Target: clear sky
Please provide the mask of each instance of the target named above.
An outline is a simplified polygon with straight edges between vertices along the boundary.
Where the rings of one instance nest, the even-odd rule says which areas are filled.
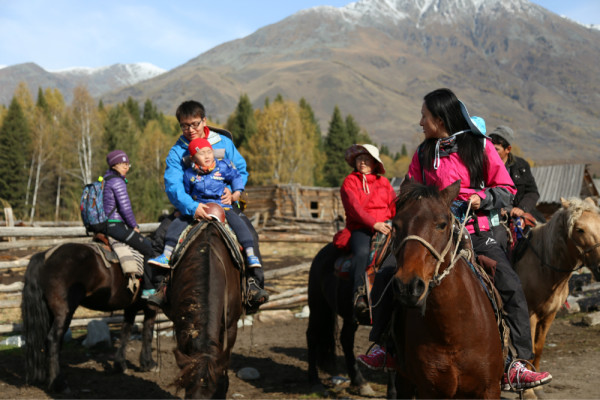
[[[349,4],[351,0],[106,0],[99,1],[87,0],[0,0],[0,67],[28,62],[33,62],[50,71],[72,67],[98,67],[121,63],[147,62],[168,70],[173,68],[222,43],[249,35],[261,27],[277,22],[302,9],[323,5],[339,7]],[[538,4],[556,13],[585,24],[600,24],[600,0],[533,0]]]

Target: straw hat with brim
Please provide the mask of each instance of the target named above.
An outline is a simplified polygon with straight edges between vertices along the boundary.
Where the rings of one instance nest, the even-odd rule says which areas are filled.
[[[378,163],[378,167],[372,171],[382,175],[386,173],[385,172],[384,166],[379,156],[379,151],[376,146],[368,144],[355,144],[346,150],[345,157],[346,162],[353,168],[356,168],[355,158],[359,155],[364,154],[368,154],[372,156]]]
[[[460,101],[459,101],[462,114],[468,123],[470,129],[473,134],[480,135],[486,137],[486,132],[485,123],[483,119],[479,117],[475,117],[475,116],[471,118],[465,105]]]

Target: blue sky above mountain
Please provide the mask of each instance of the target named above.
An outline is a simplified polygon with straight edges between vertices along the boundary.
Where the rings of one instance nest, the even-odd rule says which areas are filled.
[[[301,10],[317,6],[345,7],[348,12],[359,9],[363,12],[380,12],[382,5],[400,8],[404,4],[417,4],[421,9],[440,0],[361,0],[355,3],[345,0],[299,0],[295,1],[263,0],[254,1],[238,0],[223,2],[201,2],[190,0],[173,2],[133,0],[126,2],[111,0],[100,2],[82,2],[74,0],[57,0],[50,2],[42,0],[33,0],[22,2],[0,1],[0,36],[12,39],[0,41],[0,67],[29,62],[34,62],[49,72],[74,67],[100,67],[116,64],[149,63],[167,71],[222,43],[247,36],[263,26],[275,23]],[[600,2],[596,0],[535,0],[534,2],[557,14],[583,24],[600,24]],[[494,0],[455,0],[457,5],[473,4],[478,5]]]

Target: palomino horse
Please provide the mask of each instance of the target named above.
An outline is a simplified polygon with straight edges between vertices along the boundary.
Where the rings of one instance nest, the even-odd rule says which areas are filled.
[[[181,371],[175,383],[179,388],[185,389],[186,398],[226,398],[229,383],[228,368],[231,352],[235,343],[237,334],[237,322],[242,312],[241,275],[227,243],[224,231],[218,226],[219,222],[211,221],[197,227],[202,229],[197,236],[193,236],[189,245],[180,258],[173,273],[168,294],[168,299],[164,311],[173,322],[176,335],[177,347],[174,351],[176,359]]]
[[[359,388],[361,395],[366,396],[371,396],[375,393],[362,375],[358,367],[354,352],[354,344],[355,334],[358,326],[353,313],[353,288],[350,280],[338,278],[334,270],[335,260],[343,253],[330,242],[314,258],[309,272],[308,293],[308,303],[310,311],[307,332],[306,332],[308,352],[308,367],[309,383],[314,387],[320,384],[318,373],[318,366],[331,373],[335,373],[335,349],[336,345],[335,334],[337,330],[337,315],[343,318],[343,324],[339,338],[343,350],[346,368],[352,385]]]
[[[31,259],[26,271],[21,306],[24,331],[26,371],[28,381],[46,383],[50,391],[69,392],[67,382],[60,370],[60,353],[63,337],[69,326],[74,313],[80,305],[93,310],[106,311],[125,309],[120,346],[115,357],[115,368],[122,371],[126,370],[125,348],[128,342],[135,316],[139,310],[144,310],[143,339],[142,350],[140,356],[140,366],[143,371],[149,371],[157,365],[152,358],[151,343],[156,315],[156,308],[147,306],[146,300],[141,300],[139,290],[135,297],[127,288],[127,280],[118,264],[112,264],[107,268],[102,258],[90,245],[75,243],[66,243],[57,248],[46,258],[46,252],[36,253]]]
[[[416,391],[418,396],[424,398],[499,398],[503,367],[502,344],[493,308],[483,285],[466,260],[461,256],[454,257],[455,241],[453,237],[455,219],[450,210],[451,203],[458,194],[460,181],[441,191],[435,187],[404,181],[397,202],[397,212],[393,222],[394,236],[394,252],[397,262],[397,269],[390,283],[394,296],[394,310],[392,320],[392,334],[398,354],[398,372]]]
[[[568,282],[573,271],[584,265],[594,272],[596,279],[600,278],[600,216],[599,210],[591,199],[584,200],[573,198],[567,200],[561,199],[562,207],[554,214],[549,222],[532,228],[526,241],[527,245],[521,258],[513,265],[520,278],[528,304],[533,345],[535,356],[533,362],[534,367],[538,370],[547,333],[557,313],[566,300],[569,291]]]

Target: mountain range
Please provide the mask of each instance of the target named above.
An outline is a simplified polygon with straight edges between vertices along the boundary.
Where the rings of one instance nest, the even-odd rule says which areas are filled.
[[[33,62],[0,68],[0,103],[8,106],[19,83],[24,81],[35,96],[39,88],[58,88],[68,104],[72,101],[74,87],[81,85],[85,85],[92,96],[98,98],[105,94],[157,76],[167,71],[148,63],[122,64],[115,64],[110,66],[95,68],[77,67],[56,71],[47,71]]]
[[[600,130],[596,127],[600,116],[600,31],[570,21],[526,0],[360,0],[340,8],[321,6],[301,11],[277,23],[263,27],[247,37],[222,44],[169,71],[131,85],[102,93],[101,83],[93,93],[107,104],[124,101],[130,96],[142,102],[149,97],[164,113],[171,114],[182,100],[195,99],[203,102],[211,119],[222,123],[234,109],[241,94],[247,93],[255,106],[262,108],[267,98],[272,99],[278,95],[296,101],[303,97],[312,105],[324,133],[336,104],[344,115],[351,114],[378,144],[385,144],[393,151],[399,151],[403,143],[411,150],[423,139],[419,123],[422,97],[438,87],[449,87],[465,102],[471,114],[485,118],[490,133],[500,123],[512,127],[516,134],[516,143],[526,157],[539,163],[558,162],[595,162],[600,150]],[[23,75],[31,79],[44,75],[42,69],[36,76],[32,63],[0,69],[0,88],[4,91],[3,72],[11,67],[27,70]],[[0,101],[5,102],[4,92],[0,94]]]

